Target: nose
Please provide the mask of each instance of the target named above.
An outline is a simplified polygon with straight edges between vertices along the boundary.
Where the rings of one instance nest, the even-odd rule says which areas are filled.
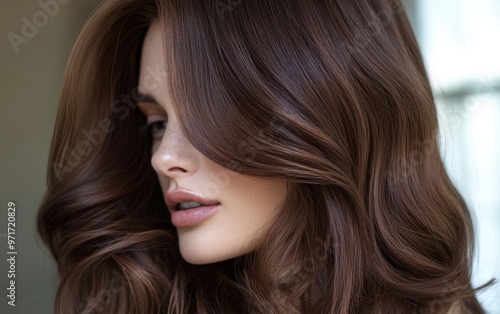
[[[196,149],[188,140],[178,125],[169,122],[168,126],[162,138],[158,148],[154,151],[151,162],[152,166],[159,176],[160,175],[175,180],[193,175],[198,169],[198,156],[199,152]]]

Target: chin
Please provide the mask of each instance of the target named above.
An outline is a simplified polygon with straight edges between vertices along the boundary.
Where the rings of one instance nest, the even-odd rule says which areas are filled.
[[[218,255],[200,251],[199,250],[185,249],[181,248],[181,255],[185,261],[191,264],[196,265],[202,265],[215,263],[227,260],[237,256],[225,255]]]
[[[202,265],[215,263],[225,261],[245,254],[245,252],[237,251],[227,250],[227,248],[210,245],[203,245],[199,242],[198,244],[186,241],[184,241],[181,239],[179,244],[180,248],[180,252],[183,259],[187,262],[194,265]]]

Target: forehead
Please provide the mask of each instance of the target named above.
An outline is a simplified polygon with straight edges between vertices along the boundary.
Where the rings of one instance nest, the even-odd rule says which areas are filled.
[[[142,49],[139,80],[139,92],[144,92],[142,93],[150,92],[159,85],[164,85],[165,81],[165,56],[163,46],[163,32],[159,21],[154,21],[147,32]]]

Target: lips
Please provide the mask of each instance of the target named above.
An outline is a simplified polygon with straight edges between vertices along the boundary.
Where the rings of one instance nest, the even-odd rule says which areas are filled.
[[[218,201],[206,198],[189,191],[180,189],[176,189],[176,190],[165,192],[165,202],[171,214],[171,220],[173,225],[177,227],[190,227],[199,224],[207,219],[216,212],[220,204]]]
[[[189,202],[183,202],[176,205],[176,209],[179,210],[185,210],[198,207],[204,206],[205,205],[197,202],[193,202],[191,201]]]
[[[178,208],[178,205],[182,205],[185,207],[195,207],[193,203],[198,203],[203,206],[207,206],[216,205],[220,203],[218,201],[206,198],[189,191],[181,189],[177,189],[175,190],[169,191],[165,193],[165,202],[168,208],[172,213],[180,209],[187,209],[185,208]]]

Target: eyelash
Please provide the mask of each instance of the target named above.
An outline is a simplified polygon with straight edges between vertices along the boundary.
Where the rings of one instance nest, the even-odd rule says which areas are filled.
[[[153,139],[161,139],[166,128],[167,128],[168,122],[167,120],[162,117],[162,120],[158,119],[155,119],[157,120],[151,122],[147,122],[142,128],[141,126],[141,132],[150,134]],[[151,116],[147,117],[148,121],[154,119],[151,117],[160,117],[157,115],[153,116]],[[159,131],[158,128],[163,128]]]

